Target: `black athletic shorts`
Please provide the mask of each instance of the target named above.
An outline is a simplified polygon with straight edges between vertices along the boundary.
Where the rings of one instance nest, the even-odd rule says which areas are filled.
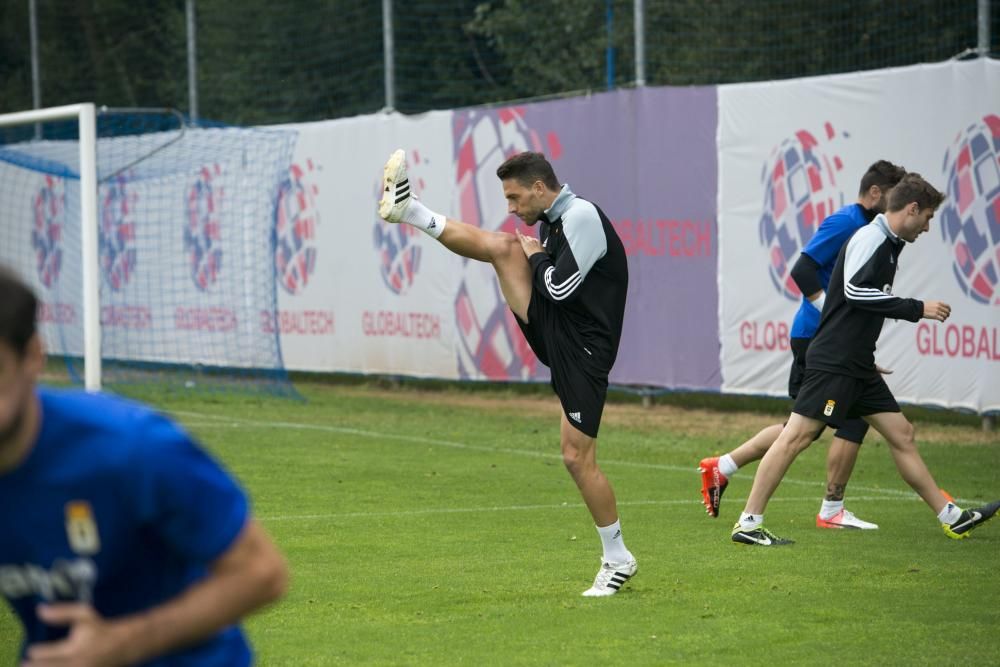
[[[793,412],[804,416],[822,421],[831,426],[840,427],[851,419],[873,414],[889,412],[900,412],[898,404],[880,374],[867,378],[858,378],[851,376],[810,369],[806,371],[802,386],[793,408]]]
[[[515,317],[531,348],[542,363],[549,367],[551,374],[551,386],[558,397],[569,423],[588,436],[597,438],[608,386],[608,373],[596,369],[593,360],[589,358],[577,338],[571,334],[558,306],[533,291],[528,310],[528,324]]]
[[[811,338],[790,338],[790,346],[794,357],[789,376],[789,396],[794,399],[798,397],[806,371],[806,354]],[[856,444],[860,445],[868,431],[869,425],[862,418],[847,419],[839,429],[835,432],[835,436]],[[817,439],[821,436],[823,431],[816,435]]]

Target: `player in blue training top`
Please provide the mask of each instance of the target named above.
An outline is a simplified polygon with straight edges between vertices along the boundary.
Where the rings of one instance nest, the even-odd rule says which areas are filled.
[[[840,249],[856,231],[885,211],[888,191],[904,177],[905,170],[885,160],[879,160],[870,166],[862,177],[857,201],[840,209],[824,219],[801,253],[790,273],[804,296],[793,321],[790,338],[793,360],[789,377],[789,394],[792,399],[797,397],[804,376],[806,351],[818,326],[828,284]],[[827,490],[815,523],[818,528],[877,529],[877,524],[861,520],[843,506],[845,489],[857,459],[859,449],[869,425],[859,417],[845,421],[836,431],[827,457]],[[717,517],[722,494],[725,490],[730,476],[747,464],[761,459],[781,432],[784,424],[774,424],[766,428],[727,454],[703,459],[700,463],[703,502],[710,516]]]
[[[284,559],[250,513],[244,493],[230,477],[172,422],[143,406],[106,395],[38,389],[35,384],[45,360],[35,321],[37,302],[31,290],[10,272],[0,269],[0,463],[0,594],[8,601],[24,626],[23,665],[150,665],[155,666],[250,665],[251,652],[238,623],[244,615],[282,596],[288,582]]]
[[[963,511],[940,490],[918,451],[913,426],[904,416],[875,363],[873,354],[886,317],[916,322],[922,318],[943,322],[950,316],[950,305],[939,301],[923,301],[895,296],[892,288],[903,248],[929,229],[929,223],[944,196],[918,174],[908,173],[889,193],[886,212],[856,232],[838,254],[820,322],[807,354],[805,375],[786,426],[760,462],[746,506],[730,535],[734,543],[770,547],[794,543],[770,532],[763,525],[765,507],[792,462],[828,424],[840,429],[849,418],[863,418],[884,437],[899,473],[937,516],[947,537],[965,539],[976,528],[995,516],[1000,507],[1000,500]]]

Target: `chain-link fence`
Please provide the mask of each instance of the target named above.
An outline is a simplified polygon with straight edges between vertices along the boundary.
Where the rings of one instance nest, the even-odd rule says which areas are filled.
[[[406,0],[244,0],[239,3],[215,0],[5,0],[0,5],[0,112],[86,101],[112,106],[170,106],[228,123],[257,124],[306,121],[368,113],[390,106],[408,113],[635,85],[700,85],[826,74],[1000,53],[1000,0],[909,0],[900,4],[874,0],[843,0],[834,4],[804,0],[557,0]],[[32,69],[32,13],[37,35],[37,75]]]

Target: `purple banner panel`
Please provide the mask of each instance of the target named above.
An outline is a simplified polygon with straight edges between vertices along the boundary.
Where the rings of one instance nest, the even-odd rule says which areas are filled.
[[[525,151],[537,151],[549,154],[558,173],[557,155],[550,148],[559,145],[559,138],[553,134],[546,144],[531,125],[523,107],[501,108],[478,108],[455,112],[452,119],[457,215],[460,220],[487,230],[513,233],[518,229],[525,234],[535,236],[537,232],[528,227],[515,216],[509,215],[501,184],[494,172],[508,156]],[[513,314],[507,306],[492,268],[477,261],[463,259],[459,287],[453,304],[456,324],[456,352],[459,377],[463,379],[512,380],[544,380],[550,377],[548,368],[541,364],[526,342]]]
[[[521,115],[553,162],[558,177],[579,195],[599,205],[612,221],[627,251],[630,272],[629,299],[620,351],[611,379],[616,384],[645,385],[675,389],[719,389],[721,385],[717,282],[717,99],[715,87],[628,90],[571,99],[524,105]]]

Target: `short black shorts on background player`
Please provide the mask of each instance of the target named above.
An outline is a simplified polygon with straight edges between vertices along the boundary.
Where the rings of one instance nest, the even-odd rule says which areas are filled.
[[[788,384],[788,394],[793,399],[797,397],[805,375],[806,365],[806,353],[811,339],[807,338],[790,338],[789,342],[793,357],[793,361],[790,370]]]
[[[587,356],[579,342],[567,333],[558,306],[533,292],[528,309],[528,324],[515,317],[531,348],[542,363],[549,367],[551,375],[551,384],[571,425],[590,437],[597,437],[608,387],[608,375],[592,371],[593,363]]]
[[[893,412],[900,412],[898,404],[881,376],[877,375],[867,378],[860,378],[815,370],[807,370],[800,391],[793,408],[794,413],[822,421],[832,426],[840,426],[850,419],[878,413]]]
[[[811,338],[791,338],[789,342],[793,357],[793,362],[790,369],[788,393],[791,398],[796,399],[802,386],[806,371],[806,354]],[[835,432],[835,436],[860,445],[868,431],[869,425],[861,418],[847,419]],[[822,434],[822,430],[816,437],[819,438]]]

